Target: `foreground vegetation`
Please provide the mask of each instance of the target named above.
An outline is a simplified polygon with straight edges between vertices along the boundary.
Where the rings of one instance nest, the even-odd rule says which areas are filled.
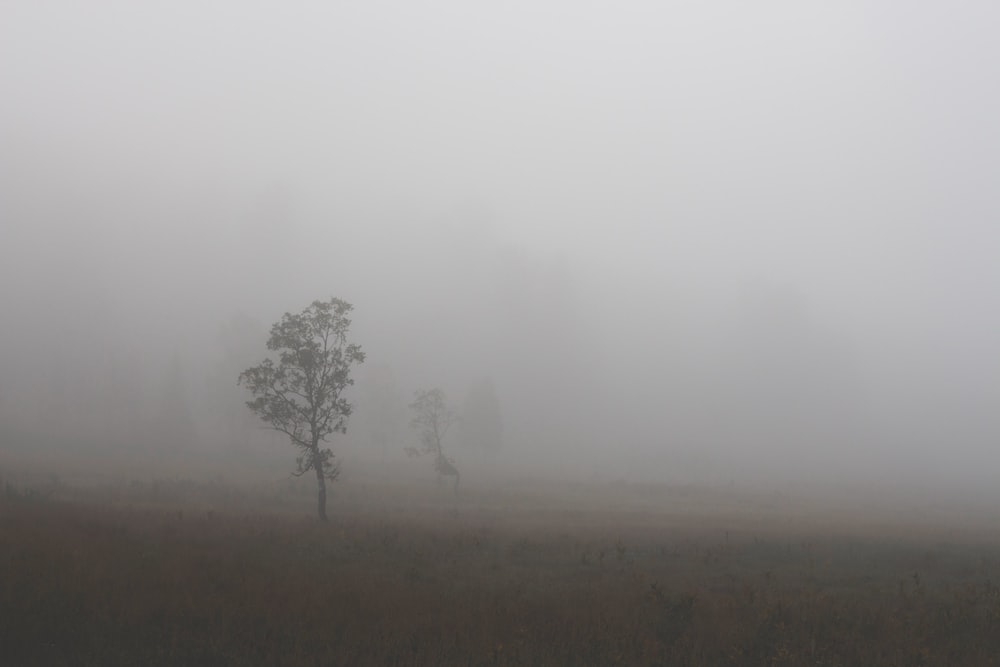
[[[704,506],[701,513],[612,508],[596,499],[588,506],[517,503],[513,496],[453,498],[447,490],[419,488],[423,502],[344,500],[326,524],[304,517],[312,503],[290,491],[267,499],[268,514],[225,486],[159,482],[129,485],[111,502],[106,493],[27,493],[8,486],[0,501],[0,648],[6,665],[367,665],[985,665],[1000,663],[1000,545],[972,531],[957,537],[944,530],[875,530],[871,524],[804,524],[779,511],[738,515]],[[282,501],[302,511],[281,515]]]

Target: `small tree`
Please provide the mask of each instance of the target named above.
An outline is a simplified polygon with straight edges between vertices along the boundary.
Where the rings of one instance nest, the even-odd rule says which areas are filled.
[[[239,384],[245,385],[255,397],[246,406],[273,429],[287,435],[299,451],[295,476],[302,476],[311,470],[315,472],[318,488],[318,516],[326,521],[326,480],[334,481],[341,471],[331,450],[319,447],[333,432],[345,433],[352,406],[342,395],[343,390],[354,383],[350,376],[351,366],[364,362],[365,356],[359,345],[348,343],[346,336],[351,323],[347,316],[353,307],[343,300],[332,298],[327,302],[315,301],[299,314],[285,313],[281,320],[272,326],[266,348],[279,354],[277,362],[269,358],[239,374]]]
[[[413,401],[409,406],[413,413],[410,425],[418,430],[421,446],[420,450],[407,450],[411,455],[432,454],[435,459],[435,470],[442,476],[454,476],[456,494],[459,483],[459,473],[452,462],[444,456],[442,443],[447,432],[460,418],[447,406],[445,394],[441,389],[434,388],[429,390],[420,389],[415,392]]]

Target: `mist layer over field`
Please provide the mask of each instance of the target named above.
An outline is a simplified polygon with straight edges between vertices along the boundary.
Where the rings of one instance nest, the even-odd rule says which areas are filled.
[[[999,5],[985,0],[944,3],[673,2],[165,2],[4,0],[0,19],[0,663],[22,665],[994,665],[1000,652],[1000,225]]]
[[[0,441],[5,451],[56,450],[82,457],[140,452],[162,457],[270,456],[280,446],[245,409],[236,376],[263,357],[268,329],[282,314],[335,295],[354,304],[352,335],[368,354],[349,396],[357,411],[333,447],[339,455],[388,461],[413,444],[405,407],[417,387],[441,386],[459,411],[480,386],[491,385],[503,419],[503,446],[488,452],[456,431],[449,445],[455,459],[606,481],[691,483],[853,481],[957,489],[990,484],[998,468],[998,214],[996,6],[986,2],[892,6],[713,3],[630,4],[512,3],[489,9],[448,2],[339,5],[12,2],[0,9]]]

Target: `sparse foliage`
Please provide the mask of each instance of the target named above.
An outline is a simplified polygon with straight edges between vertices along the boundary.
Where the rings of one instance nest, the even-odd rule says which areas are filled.
[[[255,397],[246,405],[271,428],[285,434],[299,451],[295,475],[300,476],[310,471],[315,472],[318,488],[318,514],[321,519],[326,520],[326,480],[335,481],[340,471],[330,448],[320,448],[332,433],[345,433],[352,406],[341,393],[353,383],[350,374],[352,367],[363,362],[365,357],[359,345],[347,342],[352,304],[333,298],[328,301],[315,301],[299,314],[285,313],[281,320],[272,326],[267,349],[277,353],[277,361],[269,358],[240,374],[239,380]]]
[[[443,441],[449,429],[460,420],[458,415],[448,407],[444,392],[438,388],[420,389],[415,392],[413,401],[409,406],[413,414],[410,425],[417,429],[421,446],[420,450],[406,449],[409,456],[418,453],[432,454],[435,459],[435,470],[442,476],[454,476],[456,494],[460,478],[459,473],[453,462],[446,457],[443,450]]]

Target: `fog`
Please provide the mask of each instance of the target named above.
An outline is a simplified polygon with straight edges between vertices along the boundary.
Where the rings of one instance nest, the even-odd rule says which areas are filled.
[[[367,353],[350,394],[356,411],[333,451],[360,460],[396,460],[413,438],[405,407],[415,388],[439,386],[459,411],[475,387],[493,386],[503,421],[503,444],[491,454],[493,465],[608,481],[700,483],[861,480],[960,487],[993,483],[1000,468],[1000,189],[999,9],[994,3],[736,2],[609,3],[167,3],[14,1],[0,7],[0,445],[8,451],[70,450],[96,459],[127,451],[292,456],[290,447],[257,427],[235,378],[265,355],[266,332],[281,315],[335,295],[354,304],[351,336]],[[459,462],[483,457],[455,431],[448,448]]]

